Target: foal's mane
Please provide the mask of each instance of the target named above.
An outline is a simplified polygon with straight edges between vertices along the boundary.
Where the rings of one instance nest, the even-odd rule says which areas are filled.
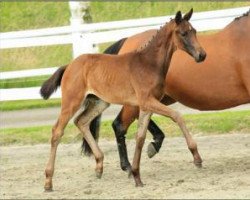
[[[156,34],[152,36],[150,40],[145,44],[135,51],[138,52],[142,51],[149,46],[158,35],[160,31],[166,27],[173,19],[171,19],[170,22],[166,22],[162,27],[161,25],[159,29],[158,29]]]
[[[250,8],[248,11],[241,16],[235,18],[234,20],[238,20],[244,17],[249,15],[250,11]]]

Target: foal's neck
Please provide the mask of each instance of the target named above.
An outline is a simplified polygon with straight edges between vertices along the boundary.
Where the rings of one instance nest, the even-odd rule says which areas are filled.
[[[141,55],[145,61],[155,68],[154,69],[154,70],[159,72],[165,77],[166,73],[167,73],[172,56],[175,50],[175,47],[172,36],[173,36],[173,22],[171,21],[160,29],[154,37],[149,43],[142,51],[141,49]]]

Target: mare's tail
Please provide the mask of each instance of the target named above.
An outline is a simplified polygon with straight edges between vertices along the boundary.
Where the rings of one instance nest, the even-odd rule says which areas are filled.
[[[90,130],[95,140],[97,141],[99,137],[99,133],[101,118],[101,114],[94,119],[93,119],[90,125]],[[112,55],[118,54],[120,50],[127,38],[123,38],[110,46],[104,51],[104,54],[114,54]],[[84,138],[83,137],[82,148],[82,152],[87,156],[91,156],[93,152],[92,151],[90,147]]]
[[[40,92],[41,96],[45,99],[48,99],[51,95],[54,91],[55,92],[60,85],[61,84],[61,80],[63,76],[65,70],[67,66],[67,65],[60,67],[49,79],[44,82],[40,90]]]

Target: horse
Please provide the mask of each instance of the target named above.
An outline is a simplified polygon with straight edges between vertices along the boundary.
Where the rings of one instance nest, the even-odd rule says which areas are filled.
[[[179,124],[187,140],[189,146],[197,163],[201,163],[201,159],[197,149],[197,145],[188,131],[180,115],[160,102],[164,94],[164,90],[165,78],[172,56],[176,49],[180,49],[186,52],[194,58],[196,62],[201,62],[206,58],[206,53],[199,43],[196,37],[196,31],[189,22],[193,12],[192,8],[183,18],[180,10],[176,13],[175,18],[171,20],[162,27],[147,46],[137,51],[121,55],[93,54],[82,54],[71,62],[68,66],[64,66],[60,68],[47,80],[43,84],[40,90],[41,95],[44,99],[48,99],[53,92],[61,85],[62,98],[61,99],[61,111],[57,121],[52,130],[50,156],[45,171],[46,178],[44,187],[45,191],[52,191],[53,186],[52,182],[57,148],[61,137],[68,122],[78,110],[79,112],[74,122],[84,136],[94,155],[96,162],[96,166],[95,170],[97,178],[101,178],[103,171],[103,162],[104,156],[93,136],[90,131],[90,123],[94,118],[102,113],[111,103],[124,105],[139,106],[140,110],[138,125],[138,131],[136,137],[136,144],[132,167],[132,172],[136,186],[143,186],[140,176],[140,161],[142,148],[145,140],[148,123],[152,113],[157,113],[169,117],[174,121]]]
[[[162,101],[163,104],[170,105],[176,102],[180,102],[186,106],[203,111],[213,111],[226,109],[240,105],[250,103],[250,58],[249,54],[250,50],[250,16],[249,11],[241,16],[236,18],[223,29],[216,33],[205,35],[197,35],[198,39],[206,51],[208,56],[205,61],[198,65],[184,53],[180,51],[176,52],[173,57],[165,81],[165,95]],[[128,160],[127,151],[125,140],[125,135],[129,127],[134,120],[138,118],[139,108],[134,106],[124,105],[122,109],[112,124],[113,129],[115,133],[119,153],[121,169],[130,172],[131,166]],[[125,53],[134,51],[144,45],[148,43],[158,30],[149,30],[130,37],[122,39],[110,46],[104,53],[117,54],[121,55]],[[149,143],[147,152],[149,158],[153,157],[160,149],[164,139],[164,134],[158,126],[150,119],[148,129],[153,136],[154,142]],[[101,115],[94,119],[91,125],[91,131],[94,136],[98,138],[98,128],[100,124]],[[87,155],[91,154],[91,150],[83,139],[83,152]]]

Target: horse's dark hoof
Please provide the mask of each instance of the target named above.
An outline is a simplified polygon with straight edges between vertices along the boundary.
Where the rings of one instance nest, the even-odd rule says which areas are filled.
[[[102,172],[100,172],[96,171],[96,177],[99,179],[103,178],[102,177]]]
[[[151,158],[156,154],[158,153],[154,146],[152,142],[148,145],[147,151],[148,157]]]

